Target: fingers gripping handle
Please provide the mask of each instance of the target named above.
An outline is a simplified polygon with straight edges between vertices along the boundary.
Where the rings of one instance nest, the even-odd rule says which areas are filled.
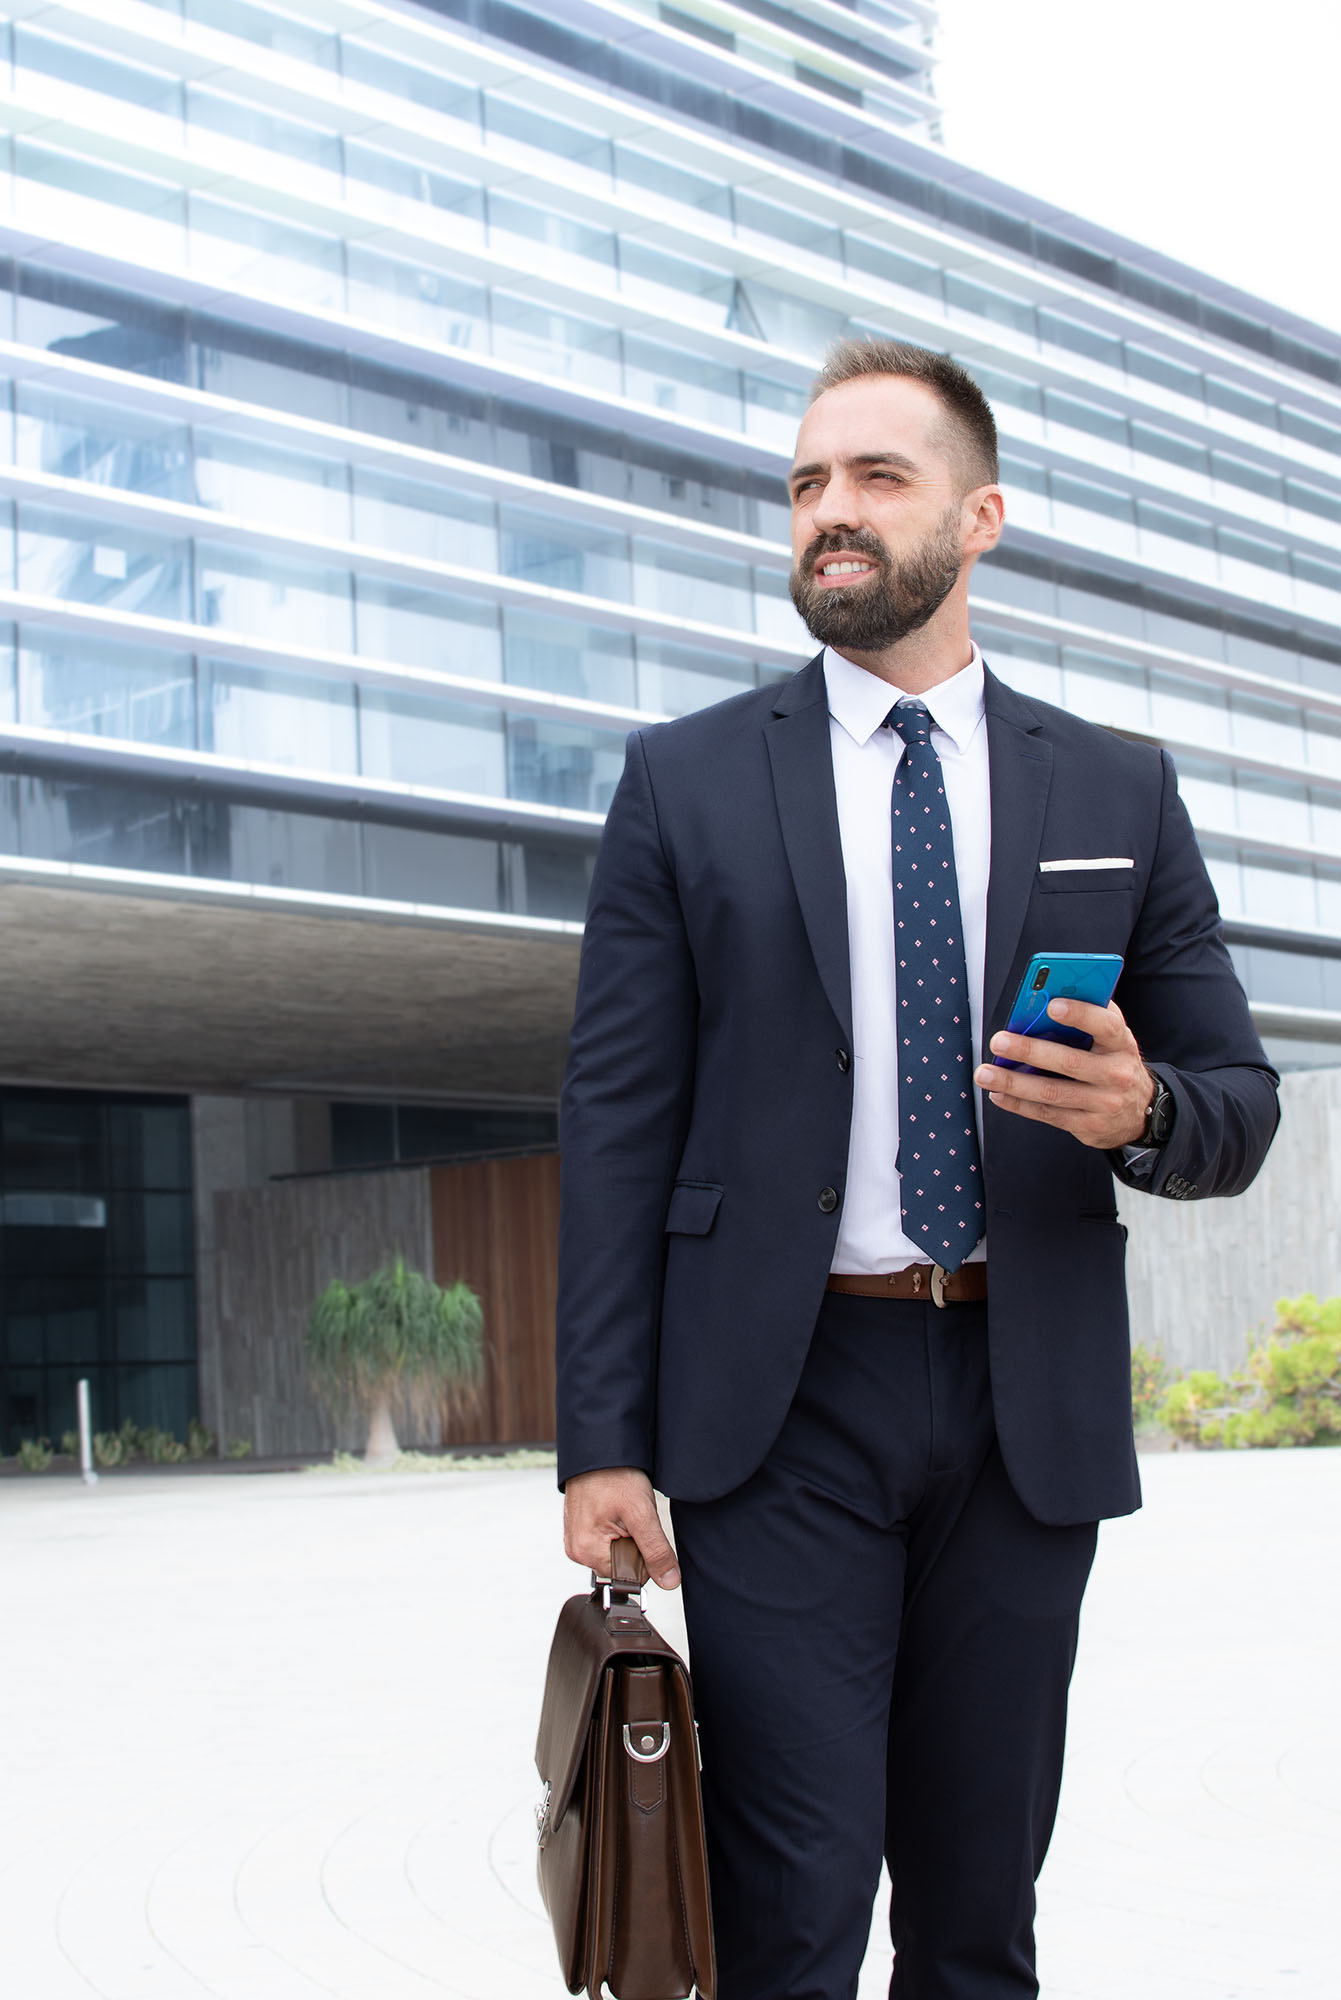
[[[620,1537],[611,1543],[610,1574],[612,1585],[617,1588],[630,1591],[640,1591],[647,1582],[649,1573],[643,1561],[636,1542],[632,1537]]]
[[[601,1577],[596,1571],[591,1572],[593,1587],[610,1586],[613,1595],[637,1595],[648,1581],[649,1573],[638,1550],[637,1544],[632,1537],[620,1537],[611,1542],[608,1577]]]

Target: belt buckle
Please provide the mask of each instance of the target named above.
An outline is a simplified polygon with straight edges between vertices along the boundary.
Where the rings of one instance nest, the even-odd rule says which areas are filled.
[[[939,1308],[943,1308],[947,1302],[944,1295],[946,1284],[953,1274],[948,1272],[940,1264],[933,1263],[931,1270],[930,1287],[933,1302]]]

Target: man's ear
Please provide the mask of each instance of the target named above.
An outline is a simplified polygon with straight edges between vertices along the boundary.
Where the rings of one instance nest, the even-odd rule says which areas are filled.
[[[994,547],[999,540],[1005,524],[1004,496],[999,485],[991,484],[978,487],[965,494],[963,503],[965,515],[970,517],[967,523],[971,554],[980,555]]]

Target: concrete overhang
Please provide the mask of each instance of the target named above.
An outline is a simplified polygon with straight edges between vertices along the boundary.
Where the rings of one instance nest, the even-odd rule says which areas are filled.
[[[505,923],[385,906],[356,910],[259,892],[199,894],[204,885],[80,880],[71,870],[59,878],[0,876],[0,1017],[4,1023],[0,1076],[7,1081],[70,1087],[158,1090],[196,1094],[261,1093],[548,1100],[557,1095],[575,992],[579,943],[578,926]]]

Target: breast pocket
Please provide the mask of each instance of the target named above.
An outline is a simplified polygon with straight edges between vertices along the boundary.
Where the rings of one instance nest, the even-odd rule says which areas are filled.
[[[1037,879],[1039,891],[1044,894],[1090,894],[1104,892],[1133,893],[1136,885],[1134,868],[1110,868],[1047,870],[1040,868]]]
[[[701,1236],[711,1232],[724,1190],[720,1184],[679,1181],[673,1186],[664,1225],[666,1233]]]

